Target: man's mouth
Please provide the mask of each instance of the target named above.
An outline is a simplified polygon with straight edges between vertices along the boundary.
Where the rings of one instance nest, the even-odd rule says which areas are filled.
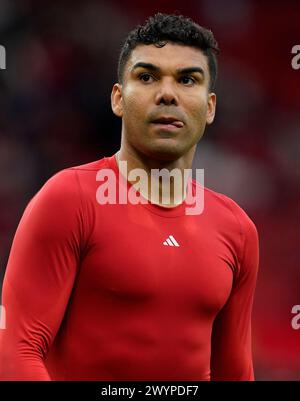
[[[181,120],[179,120],[174,117],[167,117],[163,116],[155,119],[150,123],[154,124],[159,125],[159,126],[172,129],[177,128],[181,128],[185,125],[184,124]]]

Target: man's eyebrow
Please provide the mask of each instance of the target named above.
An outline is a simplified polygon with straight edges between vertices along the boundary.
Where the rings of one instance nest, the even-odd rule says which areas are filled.
[[[142,68],[147,69],[154,72],[159,72],[160,70],[160,68],[159,67],[154,65],[154,64],[142,62],[138,62],[133,66],[132,71],[138,68]]]
[[[189,74],[197,72],[204,76],[205,74],[203,68],[199,67],[189,67],[185,68],[179,69],[177,71],[178,74]]]
[[[204,70],[203,68],[197,66],[194,67],[188,67],[176,70],[177,74],[181,74],[179,75],[186,74],[197,73],[197,72],[204,76],[205,75]],[[139,62],[138,62],[132,67],[132,71],[133,71],[138,68],[142,68],[147,69],[154,72],[160,72],[161,70],[159,67],[151,63]]]

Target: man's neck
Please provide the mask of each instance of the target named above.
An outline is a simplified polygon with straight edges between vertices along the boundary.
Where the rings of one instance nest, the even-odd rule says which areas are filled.
[[[189,155],[173,161],[150,160],[145,157],[136,155],[132,152],[129,152],[121,148],[115,155],[120,172],[140,193],[144,198],[148,199],[151,203],[158,204],[165,207],[173,207],[182,203],[186,197],[188,178],[191,171],[192,162],[195,150]],[[131,176],[135,176],[133,180]],[[137,176],[141,178],[136,179]]]

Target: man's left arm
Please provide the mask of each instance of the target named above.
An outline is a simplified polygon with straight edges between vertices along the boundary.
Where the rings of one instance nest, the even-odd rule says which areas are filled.
[[[241,226],[243,234],[243,245],[239,272],[235,278],[230,296],[227,302],[215,319],[212,332],[211,353],[211,380],[254,380],[252,357],[251,330],[251,319],[253,300],[257,276],[259,257],[259,251],[258,236],[256,228],[251,220],[246,215],[242,214]]]

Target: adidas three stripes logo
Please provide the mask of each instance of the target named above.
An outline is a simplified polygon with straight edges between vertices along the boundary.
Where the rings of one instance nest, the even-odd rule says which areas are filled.
[[[176,240],[172,235],[168,235],[170,236],[166,239],[167,240],[163,242],[163,245],[168,246],[173,246],[178,247],[180,246]]]

